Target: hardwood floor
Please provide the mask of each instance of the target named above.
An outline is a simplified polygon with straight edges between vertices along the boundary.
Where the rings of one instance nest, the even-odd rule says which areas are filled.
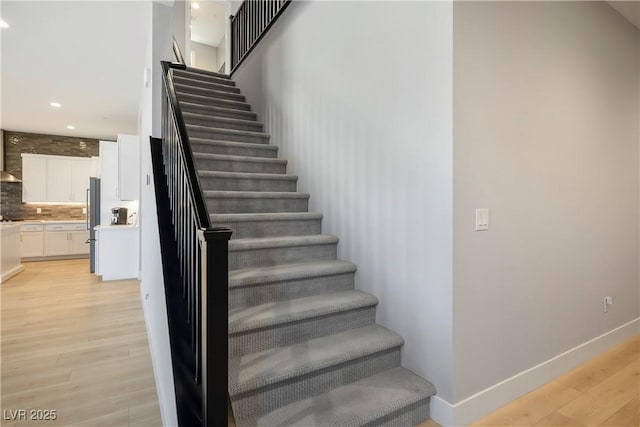
[[[88,271],[88,259],[25,263],[26,271],[1,285],[1,400],[3,426],[138,426],[162,426],[139,291],[139,284],[137,280],[102,282]],[[30,420],[31,415],[43,417],[47,412],[31,413],[31,410],[56,411],[55,421]],[[26,410],[26,420],[12,420],[18,410]]]
[[[476,427],[501,426],[534,426],[538,427],[561,426],[584,426],[635,427],[640,426],[640,335],[625,342],[501,408],[471,425]]]

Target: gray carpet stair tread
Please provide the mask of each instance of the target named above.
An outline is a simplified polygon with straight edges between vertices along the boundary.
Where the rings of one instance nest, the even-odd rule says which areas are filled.
[[[284,192],[238,191],[203,191],[205,197],[218,198],[241,199],[307,199],[310,197],[309,193],[293,192]]]
[[[372,295],[356,290],[346,291],[319,295],[278,302],[273,302],[245,308],[234,309],[229,311],[229,330],[230,334],[263,328],[310,318],[317,317],[359,308],[377,305],[378,299]]]
[[[231,252],[272,248],[301,246],[334,244],[338,244],[338,237],[327,234],[318,234],[316,235],[286,236],[239,239],[229,241],[228,251]]]
[[[277,282],[296,280],[315,277],[351,273],[355,272],[357,269],[356,265],[346,261],[340,260],[328,260],[303,263],[279,265],[270,267],[251,268],[229,271],[229,287],[232,288]]]
[[[220,154],[202,153],[195,152],[193,155],[194,159],[213,160],[223,161],[238,162],[257,163],[268,164],[285,165],[287,164],[287,160],[274,159],[270,158],[245,156],[227,155]]]
[[[177,96],[180,103],[186,102],[188,103],[200,105],[201,103],[205,105],[209,105],[213,102],[219,104],[230,106],[239,107],[238,109],[246,111],[250,111],[251,105],[243,101],[221,98],[213,98],[209,96],[177,91]]]
[[[188,67],[183,70],[174,70],[174,73],[179,74],[184,74],[189,73],[200,74],[219,78],[228,80],[233,83],[229,75],[212,71],[192,67]]]
[[[216,98],[220,97],[224,99],[231,99],[239,101],[244,103],[245,97],[239,93],[236,93],[199,86],[194,86],[178,82],[174,82],[174,86],[177,93],[184,95],[185,94],[191,94],[188,89],[195,89],[199,92],[198,95],[212,98],[216,99]]]
[[[322,219],[323,217],[322,213],[318,212],[285,212],[283,213],[249,213],[227,214],[211,214],[210,218],[212,222],[243,222],[266,221],[277,221],[300,220],[315,220]],[[255,174],[246,174],[249,175],[257,175]]]
[[[210,80],[205,80],[194,78],[190,75],[174,75],[174,82],[180,84],[188,86],[210,88],[219,88],[218,90],[224,91],[228,91],[234,93],[240,93],[240,89],[234,85],[230,85],[226,82]]]
[[[254,143],[231,141],[194,137],[189,138],[191,144],[211,144],[232,147],[243,147],[260,149],[267,150],[277,151],[278,147],[277,146],[261,144],[262,143]]]
[[[235,134],[233,135],[269,138],[270,134],[262,132],[248,131],[213,127],[200,125],[186,124],[187,130],[196,130],[207,131],[212,133]]]
[[[313,339],[297,344],[249,354],[229,360],[229,392],[232,396],[322,369],[330,367],[385,350],[400,346],[404,343],[402,337],[376,324],[349,330],[340,333]]]
[[[241,115],[254,118],[248,120],[256,120],[257,114],[250,111],[230,108],[218,107],[193,103],[186,101],[181,101],[180,103],[181,107],[185,108],[198,108],[198,109],[211,111],[215,115],[216,112],[226,112]],[[187,114],[202,114],[200,113],[184,113]],[[208,117],[210,115],[203,115]]]
[[[208,119],[217,121],[222,122],[247,125],[256,126],[263,126],[262,123],[255,120],[248,120],[231,118],[219,116],[186,112],[182,112],[186,122],[190,119]]]
[[[266,426],[274,426],[309,427],[362,426],[434,395],[437,391],[433,385],[405,368],[397,367],[343,386],[334,389],[320,395],[298,401],[282,407],[253,420],[248,420],[247,425]],[[246,423],[240,422],[239,427]]]
[[[199,176],[206,177],[223,178],[232,179],[230,178],[239,179],[256,179],[279,180],[295,181],[299,178],[294,175],[267,173],[238,172],[216,171],[211,171],[199,170],[198,172]]]

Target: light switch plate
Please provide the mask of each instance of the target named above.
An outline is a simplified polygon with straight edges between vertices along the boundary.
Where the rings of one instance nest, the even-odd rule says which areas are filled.
[[[489,209],[476,209],[475,214],[475,231],[485,231],[489,230]]]

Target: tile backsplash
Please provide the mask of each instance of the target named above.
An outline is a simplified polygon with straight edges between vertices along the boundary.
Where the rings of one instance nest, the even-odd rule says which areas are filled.
[[[91,157],[99,155],[99,141],[95,139],[16,132],[5,130],[3,135],[4,161],[4,167],[6,171],[21,179],[22,175],[22,153],[57,155],[80,157]],[[51,204],[28,204],[22,203],[22,183],[7,183],[1,182],[0,187],[0,213],[4,218],[32,220],[67,219],[85,219],[85,215],[81,209],[85,206],[79,205]],[[37,208],[41,208],[41,214],[37,214]]]

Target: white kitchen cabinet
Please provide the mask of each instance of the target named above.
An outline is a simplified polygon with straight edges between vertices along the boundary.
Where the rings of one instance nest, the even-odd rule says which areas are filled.
[[[48,200],[46,192],[47,187],[46,162],[46,158],[42,156],[39,156],[22,153],[22,198],[23,202],[40,202]]]
[[[73,231],[69,232],[69,254],[73,255],[88,254],[89,252],[89,245],[87,241],[89,237],[89,233],[87,229],[82,231]]]
[[[138,200],[139,196],[139,137],[136,135],[130,135],[118,134],[118,177],[119,199],[125,201]]]
[[[92,176],[97,176],[95,172],[95,163],[92,159],[88,158],[86,159],[73,159],[71,162],[71,182],[70,201],[75,202],[86,202],[86,192],[89,187],[89,178]]]
[[[20,245],[20,256],[23,258],[36,257],[40,257],[44,256],[44,231],[42,224],[26,224],[21,226],[20,237],[21,244]]]
[[[71,160],[62,156],[46,158],[46,173],[47,178],[46,195],[46,201],[51,202],[71,202]]]
[[[45,249],[44,256],[84,255],[89,253],[89,246],[86,242],[89,236],[84,223],[60,223],[58,224],[49,224],[45,225],[45,236],[44,234]]]
[[[63,202],[82,203],[86,201],[86,193],[90,176],[97,176],[98,162],[97,158],[27,154],[23,152],[22,156],[23,170],[23,202],[51,202],[58,203]]]

